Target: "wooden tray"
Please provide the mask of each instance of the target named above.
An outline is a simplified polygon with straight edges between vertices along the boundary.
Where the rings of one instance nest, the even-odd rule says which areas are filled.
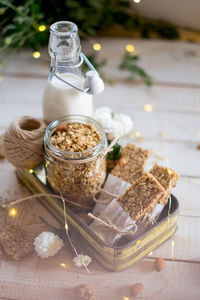
[[[116,246],[111,246],[107,244],[98,237],[75,213],[68,208],[66,212],[69,225],[87,241],[87,250],[91,252],[102,265],[111,270],[119,271],[129,267],[143,257],[156,248],[172,236],[176,230],[179,205],[178,201],[175,196],[171,195],[171,201],[170,214],[169,211],[169,202],[165,207],[159,218],[157,224],[152,226],[150,229],[140,236],[134,239],[129,237],[121,239],[119,244]],[[19,178],[23,183],[33,194],[40,193],[53,193],[46,181],[44,167],[42,166],[34,170],[17,170],[17,174]],[[62,200],[56,199],[48,195],[45,197],[37,198],[54,216],[61,224],[64,224],[63,207]]]

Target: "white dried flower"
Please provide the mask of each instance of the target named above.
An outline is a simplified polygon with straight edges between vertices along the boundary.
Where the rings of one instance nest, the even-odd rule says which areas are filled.
[[[95,111],[94,116],[94,117],[97,121],[101,123],[104,128],[108,128],[107,127],[109,123],[112,119],[112,110],[108,107],[103,107],[99,108]]]
[[[107,139],[111,141],[116,138],[118,137],[122,137],[123,135],[123,127],[121,123],[113,119],[108,123],[107,122],[107,126],[105,127],[104,127],[106,135],[107,135]]]
[[[54,256],[64,245],[62,239],[60,239],[60,237],[51,232],[43,232],[37,236],[34,241],[35,250],[39,256],[43,258],[47,258],[50,256]]]
[[[132,130],[134,122],[133,124],[133,121],[129,115],[121,114],[115,114],[114,119],[115,120],[119,122],[120,122],[121,126],[122,124],[123,130],[123,135],[127,134],[128,133]]]
[[[112,113],[112,112],[111,108],[107,107],[101,107],[96,110],[94,114],[94,118],[99,122],[101,123],[104,128],[108,140],[112,140],[117,137],[121,137],[129,132],[133,127],[133,122],[130,116],[122,114],[118,114]]]
[[[76,267],[77,265],[77,267],[88,266],[91,262],[92,261],[91,257],[87,256],[88,255],[79,254],[75,257],[74,257],[73,261]]]

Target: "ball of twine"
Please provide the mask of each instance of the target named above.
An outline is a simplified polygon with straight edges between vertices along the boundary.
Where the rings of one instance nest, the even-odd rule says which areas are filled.
[[[4,154],[8,161],[18,168],[28,169],[30,168],[34,168],[40,164],[43,160],[43,140],[46,127],[45,123],[43,121],[26,116],[22,116],[24,117],[20,117],[13,121],[4,134],[3,143]]]

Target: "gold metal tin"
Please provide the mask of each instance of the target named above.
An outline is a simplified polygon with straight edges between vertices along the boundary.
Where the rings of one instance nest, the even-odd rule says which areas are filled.
[[[176,197],[171,195],[170,214],[169,211],[169,203],[167,204],[158,221],[153,227],[140,236],[133,240],[126,238],[121,245],[115,246],[111,246],[103,242],[80,218],[69,209],[67,209],[67,220],[69,224],[74,229],[81,235],[81,237],[87,241],[87,250],[91,252],[102,265],[108,269],[115,271],[119,271],[129,267],[163,243],[173,235],[176,230],[179,205]],[[33,194],[42,193],[51,193],[51,191],[47,184],[38,175],[38,169],[31,172],[23,170],[17,170],[17,174],[19,178],[24,184]],[[62,201],[47,195],[48,196],[37,198],[54,216],[61,224],[64,224],[63,209]]]

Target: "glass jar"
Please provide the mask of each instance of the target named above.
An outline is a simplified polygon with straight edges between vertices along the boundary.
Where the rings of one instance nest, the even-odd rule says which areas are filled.
[[[74,202],[78,205],[68,205],[74,210],[88,210],[94,206],[93,196],[104,183],[106,175],[106,163],[105,150],[107,146],[107,142],[103,127],[95,120],[89,117],[78,115],[69,115],[58,119],[50,123],[46,130],[44,141],[45,165],[47,179],[50,185],[55,192],[60,194],[72,202]],[[92,124],[100,136],[100,142],[94,147],[86,151],[78,152],[70,152],[62,150],[51,143],[50,139],[59,125],[65,124],[69,124],[71,123]]]

